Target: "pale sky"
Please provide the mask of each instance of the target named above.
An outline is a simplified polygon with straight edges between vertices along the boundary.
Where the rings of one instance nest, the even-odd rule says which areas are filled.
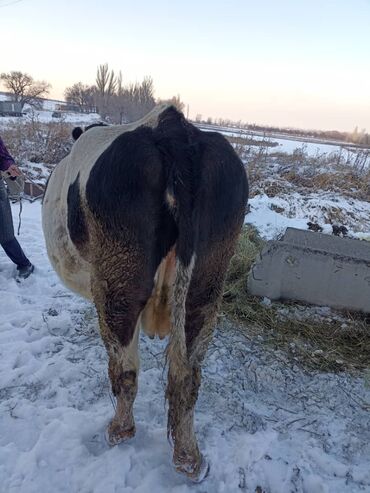
[[[352,130],[356,126],[370,130],[370,0],[129,0],[0,0],[0,72],[14,70],[26,71],[36,79],[45,79],[52,84],[51,97],[62,98],[65,87],[79,81],[90,84],[94,82],[97,65],[106,62],[117,71],[121,69],[126,82],[141,80],[146,74],[153,77],[157,97],[166,98],[179,94],[184,102],[189,105],[191,118],[198,114],[264,124],[306,128]]]

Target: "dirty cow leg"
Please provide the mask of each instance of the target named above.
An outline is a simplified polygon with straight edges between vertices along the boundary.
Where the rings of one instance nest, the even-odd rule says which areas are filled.
[[[135,425],[133,413],[133,406],[137,391],[137,386],[139,366],[138,345],[140,314],[151,292],[153,282],[148,273],[143,260],[132,253],[130,257],[124,250],[125,255],[118,254],[113,257],[111,248],[110,254],[114,261],[109,258],[106,262],[103,256],[97,265],[92,284],[94,300],[98,312],[101,335],[109,357],[108,371],[112,389],[117,402],[115,414],[107,429],[107,439],[110,444],[114,445],[133,437],[135,433]]]
[[[208,465],[200,452],[194,430],[194,409],[198,394],[201,378],[201,372],[199,367],[192,367],[189,365],[184,375],[180,376],[172,370],[170,364],[168,377],[167,396],[169,406],[168,415],[168,436],[173,447],[173,462],[177,471],[185,474],[191,479],[195,481],[201,481],[207,475],[208,469]]]
[[[108,371],[113,394],[116,398],[116,407],[114,416],[107,427],[106,436],[107,440],[110,445],[115,445],[131,438],[135,435],[135,423],[133,413],[133,406],[137,391],[137,384],[139,367],[138,346],[138,339],[139,329],[136,325],[134,336],[130,344],[126,347],[111,341],[105,341],[109,357],[109,362]]]
[[[181,366],[178,361],[176,353],[168,350],[169,362],[169,368],[167,392],[167,397],[169,405],[168,416],[168,435],[172,442],[173,448],[173,460],[176,470],[185,474],[194,481],[201,481],[208,474],[209,466],[200,452],[194,430],[194,410],[201,381],[201,365],[205,355],[209,341],[212,336],[217,312],[222,292],[224,277],[232,249],[229,244],[223,255],[221,250],[218,255],[210,253],[209,258],[196,262],[186,301],[186,322],[185,326],[186,340],[186,359]]]
[[[185,474],[194,481],[200,481],[208,475],[209,466],[199,449],[194,429],[194,410],[201,382],[201,367],[208,344],[213,332],[218,304],[214,302],[200,309],[198,314],[194,313],[187,317],[188,321],[187,325],[188,331],[192,323],[197,327],[198,346],[194,340],[187,339],[187,363],[180,374],[177,366],[169,365],[167,396],[169,405],[168,416],[168,435],[171,440],[173,448],[173,461],[177,471]]]

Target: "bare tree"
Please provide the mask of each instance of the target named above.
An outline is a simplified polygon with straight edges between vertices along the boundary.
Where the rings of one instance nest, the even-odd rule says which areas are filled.
[[[139,94],[140,94],[139,98],[142,115],[143,116],[151,110],[155,106],[154,91],[154,84],[153,79],[149,76],[145,76],[139,88]]]
[[[106,64],[102,64],[98,66],[97,70],[96,81],[96,87],[98,92],[103,96],[110,96],[114,94],[116,90],[117,84],[117,80],[113,70],[110,71],[107,62]]]
[[[125,87],[124,90],[123,96],[125,103],[125,116],[127,121],[134,121],[142,117],[150,111],[155,106],[154,91],[154,84],[152,79],[150,76],[146,76],[141,83],[132,83]]]
[[[104,119],[112,113],[113,100],[116,93],[117,83],[117,79],[113,70],[110,70],[108,64],[107,63],[99,65],[97,68],[96,81],[95,101],[101,115]]]
[[[116,113],[113,118],[113,122],[114,121],[120,124],[124,123],[126,119],[125,118],[125,110],[126,102],[124,94],[125,90],[123,84],[123,80],[122,73],[120,70],[116,80],[117,84],[116,89],[116,93],[114,107]]]
[[[49,93],[51,85],[45,81],[36,81],[29,74],[18,71],[12,71],[8,73],[0,73],[0,79],[6,88],[12,95],[13,101],[21,103],[22,109],[26,103],[34,106],[39,104],[39,101],[41,97]]]
[[[97,67],[95,86],[87,86],[79,82],[70,87],[65,90],[65,96],[68,101],[79,105],[86,104],[86,99],[92,97],[95,105],[103,119],[108,119],[113,123],[121,124],[137,120],[146,114],[155,106],[154,89],[153,79],[149,76],[144,77],[141,83],[137,82],[124,85],[121,71],[116,75],[114,70],[110,70],[108,64],[102,64]]]
[[[80,109],[82,111],[86,110],[94,106],[95,86],[84,85],[82,82],[78,82],[69,87],[65,89],[64,95],[67,102],[77,105]]]
[[[145,77],[141,83],[131,83],[125,86],[122,84],[122,75],[121,71],[116,79],[117,85],[115,97],[111,100],[112,102],[110,107],[109,116],[113,122],[122,123],[134,121],[140,118],[150,111],[155,106],[154,91],[154,84],[151,77]]]

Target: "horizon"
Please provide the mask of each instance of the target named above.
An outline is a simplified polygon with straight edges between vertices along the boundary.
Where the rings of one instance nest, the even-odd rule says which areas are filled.
[[[15,70],[29,73],[36,80],[47,80],[52,86],[48,97],[64,101],[64,89],[78,81],[93,85],[97,66],[105,62],[117,73],[122,70],[124,83],[139,81],[147,74],[153,78],[156,98],[166,99],[179,94],[193,120],[200,113],[203,118],[239,120],[252,124],[310,130],[335,130],[351,132],[356,128],[370,130],[370,94],[364,81],[370,79],[370,67],[366,62],[370,46],[370,0],[357,0],[350,5],[343,1],[328,0],[324,3],[316,0],[298,6],[293,0],[284,0],[277,5],[271,0],[255,3],[238,0],[217,3],[205,0],[200,4],[190,0],[184,6],[160,0],[154,4],[146,0],[137,5],[111,0],[104,3],[83,0],[76,4],[69,0],[54,6],[45,0],[0,0],[0,14],[2,18],[1,45],[9,48],[2,51],[0,73]]]

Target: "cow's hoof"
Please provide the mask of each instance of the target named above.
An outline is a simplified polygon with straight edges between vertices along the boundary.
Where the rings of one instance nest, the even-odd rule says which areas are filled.
[[[207,477],[209,473],[210,467],[209,463],[203,455],[201,457],[201,461],[199,465],[195,465],[192,463],[179,463],[175,464],[175,468],[177,472],[184,475],[194,483],[199,483],[203,481]]]
[[[136,431],[135,426],[129,429],[125,429],[115,423],[111,422],[107,427],[105,435],[107,443],[111,446],[119,445],[118,444],[129,440],[135,436]]]

